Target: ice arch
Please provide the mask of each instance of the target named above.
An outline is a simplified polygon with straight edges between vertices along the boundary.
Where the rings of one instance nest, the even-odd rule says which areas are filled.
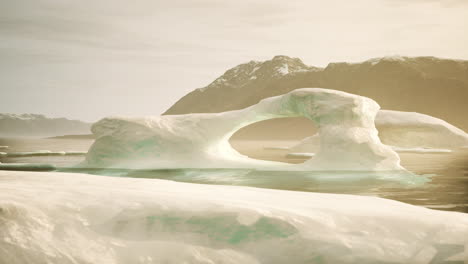
[[[399,157],[393,150],[381,143],[374,123],[375,117],[380,107],[376,102],[368,98],[338,91],[318,88],[304,88],[282,95],[265,99],[254,105],[244,109],[220,113],[156,116],[135,118],[123,117],[113,117],[105,118],[93,125],[92,130],[97,137],[82,166],[91,167],[151,168],[230,168],[241,167],[271,169],[312,170],[401,170]],[[244,126],[267,119],[302,116],[311,120],[316,124],[321,140],[321,149],[314,158],[300,165],[254,160],[240,154],[232,148],[228,141],[235,132]]]

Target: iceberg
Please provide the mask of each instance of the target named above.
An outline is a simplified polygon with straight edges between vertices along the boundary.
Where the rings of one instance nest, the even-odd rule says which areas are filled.
[[[380,110],[377,114],[375,122],[379,137],[382,143],[391,146],[396,152],[429,153],[449,153],[451,150],[468,146],[468,134],[462,130],[450,124],[445,121],[431,116],[413,112],[406,112],[386,110]],[[293,153],[301,153],[314,152],[320,150],[320,135],[316,134],[306,138],[289,149]]]
[[[301,152],[297,152],[299,153],[288,153],[286,156],[286,158],[310,158],[316,155],[314,154],[316,153]]]
[[[391,148],[381,143],[374,121],[380,107],[376,102],[368,98],[339,91],[317,88],[305,88],[292,91],[286,94],[265,99],[255,105],[239,110],[220,113],[153,116],[135,118],[127,117],[107,117],[92,125],[92,131],[97,139],[90,149],[81,167],[146,169],[153,168],[247,168],[293,170],[360,170],[367,171],[402,170],[399,157]],[[251,159],[238,153],[229,143],[229,138],[239,129],[250,124],[264,120],[283,117],[299,117],[307,117],[316,124],[320,138],[320,149],[313,158],[302,164],[297,165]]]
[[[450,124],[445,121],[428,115],[412,112],[407,112],[384,110],[378,112],[376,119],[376,125],[379,132],[379,136],[384,144],[404,148],[421,148],[444,149],[456,149],[464,146],[468,146],[468,134],[462,130]]]
[[[319,150],[320,148],[320,138],[319,134],[315,134],[313,135],[305,138],[298,143],[293,146],[289,148],[290,153],[304,153],[315,152]]]
[[[392,146],[392,147],[396,152],[401,153],[450,153],[453,151],[450,149],[444,149],[426,148],[408,148],[396,147]]]
[[[380,198],[350,195],[285,191],[236,186],[220,186],[182,183],[163,180],[111,177],[51,172],[22,172],[0,171],[0,190],[9,190],[0,192],[0,263],[18,264],[23,263],[79,264],[88,263],[268,263],[436,263],[461,263],[468,258],[468,214],[434,210]]]

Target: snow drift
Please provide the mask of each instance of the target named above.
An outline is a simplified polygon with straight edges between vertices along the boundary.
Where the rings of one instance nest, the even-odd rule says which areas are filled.
[[[9,191],[0,194],[0,263],[18,264],[25,263],[196,263],[415,263],[444,263],[449,260],[462,262],[468,258],[466,249],[468,245],[468,214],[438,211],[380,198],[346,195],[296,192],[233,186],[220,186],[180,183],[164,180],[104,177],[81,174],[16,172],[0,171],[0,189]]]
[[[303,88],[282,95],[265,99],[254,105],[245,109],[221,113],[156,116],[135,118],[123,117],[114,117],[106,118],[93,125],[92,130],[97,139],[90,149],[82,166],[87,167],[154,168],[206,168],[213,167],[230,168],[243,167],[269,169],[306,170],[401,170],[399,157],[393,150],[380,142],[374,123],[375,118],[380,106],[371,99],[338,91],[316,88]],[[320,134],[321,149],[313,158],[300,165],[292,165],[283,163],[254,160],[240,154],[232,148],[228,141],[235,132],[246,125],[273,118],[302,116],[314,121]]]

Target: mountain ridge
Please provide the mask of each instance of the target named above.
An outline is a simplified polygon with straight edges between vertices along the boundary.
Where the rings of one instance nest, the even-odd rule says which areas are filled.
[[[443,119],[468,131],[468,122],[462,113],[468,113],[468,61],[438,58],[429,56],[419,57],[393,56],[374,58],[361,62],[333,62],[322,68],[306,65],[300,59],[281,55],[262,62],[252,61],[239,65],[228,70],[214,81],[205,87],[196,89],[184,96],[168,109],[164,114],[208,113],[241,109],[254,104],[264,98],[283,94],[295,89],[309,87],[318,87],[338,90],[356,94],[374,99],[384,109],[424,113]]]
[[[41,114],[33,114],[29,113],[23,114],[0,113],[0,136],[59,136],[71,134],[90,134],[90,129],[91,123],[84,122],[79,120],[74,120],[61,117],[59,118],[51,118]]]

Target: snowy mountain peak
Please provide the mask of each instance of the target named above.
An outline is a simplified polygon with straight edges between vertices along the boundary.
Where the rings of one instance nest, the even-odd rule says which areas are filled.
[[[22,114],[0,113],[0,136],[58,136],[70,134],[89,134],[91,124],[77,120],[71,120],[64,118],[52,118],[39,114]]]
[[[440,65],[448,64],[452,67],[457,67],[457,70],[466,70],[468,66],[468,61],[465,60],[447,59],[430,56],[413,57],[394,55],[390,56],[378,57],[369,59],[362,62],[335,62],[329,63],[325,69],[329,69],[339,67],[347,67],[351,66],[356,67],[370,67],[379,65],[383,64],[404,65],[411,65],[416,68],[421,69],[429,67],[443,67]]]
[[[397,55],[394,55],[396,56],[388,56],[376,58],[373,58],[366,61],[364,62],[371,63],[373,65],[374,65],[380,62],[385,61],[404,61],[409,58],[401,56]]]
[[[326,69],[341,67],[356,66],[356,67],[363,66],[374,66],[382,62],[405,62],[412,59],[417,59],[415,58],[405,57],[396,55],[394,56],[389,56],[373,58],[367,60],[362,62],[332,62],[327,65]]]
[[[274,75],[276,76],[280,75],[282,76],[295,73],[298,72],[304,72],[311,71],[316,69],[318,69],[314,67],[310,67],[306,65],[298,58],[292,58],[287,56],[281,55],[277,56],[275,56],[271,61],[267,61],[264,63],[268,64],[272,64],[270,65],[275,69],[277,74]]]
[[[0,113],[0,120],[4,119],[21,120],[34,120],[41,119],[45,119],[47,118],[43,115],[39,114],[29,114],[31,113],[21,114],[4,113]]]
[[[242,64],[230,69],[205,88],[197,89],[200,91],[216,87],[225,87],[240,88],[250,83],[268,78],[282,78],[287,75],[303,72],[315,71],[320,70],[320,68],[312,67],[306,65],[298,58],[293,58],[283,55],[273,56],[272,60],[262,61],[252,61]]]

